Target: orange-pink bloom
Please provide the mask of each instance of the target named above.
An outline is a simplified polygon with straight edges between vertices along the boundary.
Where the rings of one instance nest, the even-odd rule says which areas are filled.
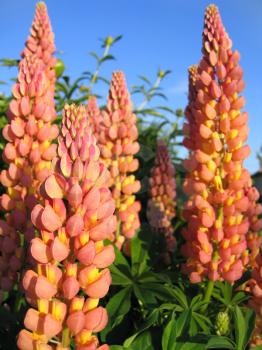
[[[116,237],[112,237],[118,247],[121,247],[125,239],[129,239],[133,237],[136,231],[140,226],[139,216],[140,204],[136,199],[135,195],[140,189],[140,183],[132,173],[138,169],[138,161],[134,156],[139,150],[139,145],[137,141],[138,136],[138,132],[136,124],[137,120],[135,115],[132,111],[132,104],[129,93],[127,89],[124,75],[121,71],[113,73],[106,110],[101,111],[100,115],[94,98],[89,101],[87,109],[93,124],[93,128],[98,140],[98,144],[101,151],[101,156],[110,173],[110,186],[116,206],[117,226]]]
[[[43,204],[37,204],[33,209],[31,217],[34,225],[41,235],[32,240],[30,246],[31,253],[37,263],[37,269],[27,271],[23,279],[23,284],[28,302],[35,308],[28,311],[25,318],[25,326],[30,332],[24,330],[20,332],[18,339],[18,345],[21,350],[32,350],[42,343],[46,346],[52,346],[50,341],[55,336],[60,348],[69,348],[71,340],[75,343],[77,349],[107,349],[107,346],[99,347],[98,339],[93,333],[99,332],[106,326],[108,318],[106,310],[102,307],[98,306],[99,300],[107,294],[111,281],[111,276],[108,267],[114,260],[114,250],[112,245],[105,246],[103,241],[113,235],[116,227],[115,204],[109,189],[109,173],[105,166],[100,160],[100,153],[90,126],[85,106],[65,105],[63,113],[61,135],[58,140],[58,156],[53,162],[53,171],[41,185],[40,191],[45,200]]]
[[[251,348],[257,346],[262,345],[262,336],[261,338],[262,330],[262,272],[261,268],[262,264],[262,256],[260,252],[257,256],[254,262],[253,267],[251,278],[248,282],[248,289],[252,296],[249,301],[249,305],[256,313],[256,322],[255,329],[252,335],[251,344]]]
[[[183,233],[186,242],[182,250],[188,261],[184,265],[183,270],[188,273],[192,282],[198,282],[206,278],[212,280],[225,280],[231,283],[240,278],[248,263],[248,254],[247,234],[249,230],[251,212],[249,190],[252,183],[248,171],[243,167],[243,163],[250,153],[249,146],[245,144],[249,130],[247,125],[248,114],[241,111],[245,104],[245,100],[241,93],[245,85],[242,78],[243,72],[239,64],[240,54],[236,51],[232,51],[232,43],[227,34],[221,20],[217,6],[211,5],[206,10],[204,24],[202,58],[198,65],[191,67],[189,82],[189,102],[185,112],[187,120],[184,129],[186,136],[183,143],[189,149],[189,158],[183,163],[188,173],[183,187],[189,198],[184,209],[184,217],[187,222],[187,226]]]
[[[176,194],[175,169],[170,159],[169,152],[167,146],[163,140],[158,140],[157,145],[155,163],[151,171],[149,182],[149,200],[147,206],[147,217],[152,228],[164,235],[166,243],[166,251],[173,252],[175,245],[175,238],[173,234],[172,220],[176,214],[175,208],[176,204],[175,200]]]
[[[29,242],[34,235],[34,230],[30,218],[31,211],[34,205],[42,199],[39,190],[40,183],[49,175],[52,161],[56,154],[56,145],[51,142],[58,137],[58,127],[52,123],[56,116],[54,101],[54,91],[55,77],[54,66],[56,61],[53,55],[55,49],[52,31],[46,8],[43,3],[39,3],[36,8],[36,12],[29,37],[26,43],[26,47],[22,53],[22,59],[19,64],[19,72],[17,81],[12,90],[13,98],[10,103],[8,113],[8,123],[3,130],[3,136],[8,141],[3,152],[3,159],[8,164],[8,168],[2,171],[0,178],[2,184],[6,189],[6,193],[1,196],[0,201],[1,208],[6,211],[5,220],[0,222],[1,272],[1,289],[10,290],[16,281],[21,268],[24,253],[21,247],[20,235],[24,235],[24,239]]]

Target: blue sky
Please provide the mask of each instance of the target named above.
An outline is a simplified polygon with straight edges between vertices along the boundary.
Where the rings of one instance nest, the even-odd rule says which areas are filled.
[[[114,36],[122,34],[123,38],[112,50],[117,59],[106,65],[103,71],[105,76],[110,77],[111,72],[118,69],[125,70],[128,86],[138,83],[137,75],[142,74],[154,79],[158,67],[172,70],[172,74],[166,78],[163,85],[168,96],[170,105],[174,108],[184,108],[187,100],[186,94],[187,88],[187,67],[198,62],[201,55],[201,38],[204,11],[209,2],[205,0],[132,0],[46,0],[55,36],[57,49],[63,52],[62,58],[65,62],[68,74],[75,78],[85,70],[94,68],[94,60],[88,56],[88,52],[95,51],[99,48],[99,39],[110,35]],[[250,115],[249,125],[250,129],[249,143],[252,150],[252,155],[246,162],[247,168],[254,173],[258,168],[256,153],[262,144],[261,136],[262,114],[262,0],[219,0],[214,3],[219,7],[224,24],[233,42],[233,46],[241,53],[241,64],[244,70],[244,76],[247,86],[244,93],[247,102],[246,109]],[[24,42],[28,34],[37,0],[1,0],[0,43],[0,57],[17,58],[23,48]],[[0,80],[8,79],[16,73],[4,68],[0,68]]]

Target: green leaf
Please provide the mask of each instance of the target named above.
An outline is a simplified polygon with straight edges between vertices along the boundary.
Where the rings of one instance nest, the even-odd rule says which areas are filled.
[[[239,304],[249,299],[249,295],[246,293],[242,291],[239,291],[241,292],[237,292],[233,297],[231,301],[232,303],[233,304]]]
[[[110,345],[110,350],[125,350],[126,348],[120,345]]]
[[[193,312],[192,315],[192,316],[196,322],[205,333],[208,334],[210,333],[211,321],[206,317],[205,316],[198,313]]]
[[[108,54],[104,56],[98,61],[101,63],[102,63],[108,60],[115,60],[115,57],[112,55]]]
[[[89,51],[89,55],[90,55],[96,59],[96,61],[99,61],[100,59],[96,52],[92,52],[94,51],[90,52]]]
[[[152,350],[152,339],[151,335],[149,331],[147,331],[142,333],[133,341],[131,348],[129,348],[127,349],[134,350]],[[124,344],[126,347],[125,343]]]
[[[124,266],[128,269],[130,270],[130,266],[127,260],[121,251],[115,246],[114,247],[115,255],[115,259],[114,264],[116,265],[120,265]]]
[[[105,329],[101,332],[101,336],[103,343],[105,340],[105,338],[109,331],[120,323],[123,319],[130,309],[131,303],[130,299],[131,297],[131,287],[127,287],[115,294],[109,301],[106,307],[109,317],[109,322]]]
[[[11,67],[15,67],[18,66],[18,65],[20,61],[17,59],[2,58],[1,60],[0,58],[1,66]]]
[[[173,295],[174,295],[177,300],[181,305],[182,306],[186,309],[188,308],[188,303],[185,293],[181,289],[176,287],[176,288],[172,290]]]
[[[152,85],[151,81],[145,76],[139,75],[138,77],[149,85]]]
[[[176,340],[176,336],[175,317],[175,313],[173,312],[171,319],[168,323],[164,329],[162,337],[162,350],[175,350]]]
[[[144,343],[145,346],[151,345],[151,348],[147,348],[145,349],[151,350],[152,348],[151,340],[151,336],[149,332],[144,332],[144,330],[141,330],[125,340],[124,344],[123,344],[126,349],[131,350],[141,349],[137,347]],[[144,350],[142,347],[141,350]]]
[[[234,309],[234,319],[236,344],[237,347],[236,350],[244,350],[245,348],[245,341],[246,329],[245,320],[242,312],[240,308],[236,305]]]
[[[236,345],[229,338],[221,336],[212,336],[209,340],[207,344],[206,349],[230,349],[234,350]]]
[[[204,344],[192,342],[178,342],[175,348],[175,350],[205,350],[206,348],[206,346]]]
[[[245,317],[246,332],[245,337],[245,346],[248,344],[254,330],[255,326],[256,315],[254,311],[248,308],[246,308]]]
[[[148,254],[149,250],[152,240],[152,235],[150,229],[147,225],[142,225],[141,229],[138,234],[136,238],[135,236],[131,241],[131,268],[132,274],[133,276],[138,275],[138,276],[145,272],[149,268],[149,264],[148,263],[150,259]]]
[[[177,337],[181,336],[187,327],[188,324],[191,317],[191,310],[184,310],[186,311],[182,312],[176,321],[175,324],[176,333],[176,337]]]
[[[132,284],[132,280],[126,275],[125,271],[121,271],[119,267],[120,266],[112,265],[111,264],[110,268],[112,279],[112,285],[121,285],[125,286],[126,285],[130,285]]]

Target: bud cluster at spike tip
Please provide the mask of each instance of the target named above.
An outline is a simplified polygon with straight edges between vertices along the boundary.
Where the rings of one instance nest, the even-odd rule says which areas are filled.
[[[3,154],[3,159],[8,165],[8,169],[2,171],[0,177],[2,185],[6,188],[6,192],[0,198],[0,207],[6,212],[5,219],[0,221],[0,245],[1,249],[0,262],[0,289],[10,291],[18,278],[18,272],[21,268],[24,252],[21,246],[20,234],[24,235],[25,240],[29,241],[34,235],[34,229],[30,219],[30,215],[32,208],[41,198],[38,190],[41,182],[50,174],[51,162],[56,155],[56,145],[51,142],[57,138],[59,131],[57,125],[51,125],[56,116],[53,94],[54,76],[53,65],[56,61],[52,55],[55,49],[53,41],[53,37],[46,9],[43,4],[38,4],[35,18],[23,57],[19,64],[19,72],[17,81],[12,90],[13,98],[10,103],[7,114],[9,123],[3,128],[3,135],[7,142]],[[28,45],[34,41],[34,45]],[[39,45],[44,46],[40,50]]]
[[[155,163],[151,171],[149,182],[150,189],[149,190],[149,196],[150,198],[147,205],[147,216],[150,224],[156,231],[161,232],[165,235],[167,251],[172,252],[175,246],[175,239],[173,235],[172,219],[174,218],[176,213],[175,210],[176,184],[174,176],[175,176],[175,169],[170,159],[167,146],[163,140],[158,140],[157,145]]]
[[[135,195],[140,189],[140,183],[132,173],[136,171],[139,165],[138,160],[133,157],[139,150],[139,145],[137,141],[138,136],[138,132],[136,124],[137,119],[135,115],[132,111],[132,105],[129,93],[126,86],[125,78],[123,72],[114,72],[112,78],[106,110],[102,110],[100,118],[94,106],[95,100],[89,102],[88,108],[90,116],[95,118],[92,123],[98,140],[98,144],[101,151],[101,157],[109,170],[111,179],[110,187],[116,204],[116,214],[118,223],[117,227],[116,238],[112,238],[120,249],[125,239],[129,239],[133,237],[136,231],[140,226],[139,216],[140,206],[140,202],[136,201]]]
[[[107,345],[99,346],[97,337],[93,334],[100,331],[106,326],[108,317],[105,309],[98,305],[99,299],[105,297],[112,281],[108,267],[115,260],[114,249],[112,245],[104,246],[104,240],[108,238],[114,233],[116,226],[116,218],[113,214],[115,209],[115,204],[108,186],[109,182],[109,173],[104,164],[99,160],[100,153],[87,116],[86,107],[82,106],[66,105],[63,114],[61,135],[58,140],[58,158],[53,162],[54,172],[41,184],[41,192],[45,200],[43,205],[37,204],[32,211],[32,222],[39,231],[41,236],[33,238],[30,245],[31,254],[37,262],[37,270],[27,270],[23,279],[23,284],[27,300],[34,307],[28,310],[25,317],[25,327],[29,330],[21,330],[18,339],[18,347],[22,350],[32,350],[43,344],[41,349],[69,349],[72,338],[78,350],[108,349]],[[54,336],[58,342],[57,348],[49,343]],[[62,340],[64,332],[69,332],[68,341]]]
[[[250,226],[248,210],[250,206],[250,201],[247,191],[252,185],[250,175],[243,166],[243,162],[248,156],[250,152],[249,146],[245,144],[249,130],[247,125],[248,114],[241,111],[245,104],[245,99],[240,94],[244,88],[243,73],[239,63],[240,56],[238,52],[231,49],[232,44],[223,26],[218,9],[212,4],[206,10],[204,24],[202,58],[198,65],[191,68],[189,72],[189,100],[185,113],[187,120],[184,129],[186,136],[183,143],[189,149],[189,158],[183,163],[188,173],[183,187],[189,197],[183,212],[184,217],[188,224],[183,233],[186,242],[182,249],[183,254],[188,258],[183,267],[184,272],[189,274],[191,282],[198,282],[204,279],[217,280],[225,280],[231,283],[240,278],[248,262],[247,235]]]
[[[54,92],[56,77],[54,67],[57,61],[53,54],[55,51],[54,34],[52,30],[50,20],[48,15],[46,6],[44,2],[39,2],[36,6],[35,16],[31,27],[30,34],[27,39],[25,47],[21,54],[22,58],[27,57],[33,57],[43,62],[45,66],[45,72],[49,81],[51,86],[50,91]]]

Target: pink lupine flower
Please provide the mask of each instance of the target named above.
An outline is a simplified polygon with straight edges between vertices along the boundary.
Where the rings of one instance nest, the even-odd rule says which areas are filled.
[[[147,205],[147,216],[151,227],[158,232],[163,234],[166,242],[165,253],[174,251],[176,241],[173,235],[172,219],[176,216],[175,207],[176,188],[175,177],[175,170],[169,156],[169,152],[167,146],[164,141],[160,140],[157,143],[155,163],[151,171],[149,182],[150,187],[149,192],[149,196],[150,198]]]
[[[29,37],[27,39],[25,48],[21,54],[22,58],[27,57],[32,57],[36,58],[44,63],[46,75],[50,83],[49,94],[54,93],[56,77],[54,67],[56,63],[56,58],[52,55],[55,51],[54,36],[51,26],[50,20],[48,15],[46,6],[44,2],[39,2],[36,7],[36,10]]]
[[[98,144],[101,151],[101,156],[110,173],[110,185],[116,205],[117,227],[116,237],[110,237],[120,249],[125,239],[129,239],[133,237],[136,231],[140,226],[139,216],[140,204],[135,197],[135,193],[140,190],[140,182],[131,174],[138,169],[138,161],[134,156],[139,150],[139,145],[137,141],[138,133],[136,123],[137,119],[132,110],[132,105],[126,85],[124,74],[121,72],[114,72],[112,78],[106,110],[101,111],[100,114],[94,98],[89,101],[87,108],[89,114],[92,121],[93,128],[98,140]]]
[[[261,252],[257,255],[254,265],[253,263],[253,268],[251,278],[248,282],[247,289],[251,294],[252,296],[249,301],[249,305],[256,313],[256,320],[255,329],[252,335],[251,344],[250,342],[251,348],[256,347],[262,344],[262,336],[261,338],[262,330],[262,274],[261,268],[262,262],[262,257]]]
[[[262,228],[262,219],[259,219],[259,217],[262,213],[262,205],[258,201],[260,196],[258,190],[254,187],[250,187],[246,189],[246,194],[249,200],[249,206],[247,212],[249,220],[249,230],[247,234],[247,244],[250,251],[249,258],[249,263],[251,267],[256,267],[256,258],[259,253],[262,242],[261,230]]]
[[[232,51],[232,43],[227,34],[221,20],[218,9],[213,5],[209,5],[205,14],[203,37],[203,56],[198,65],[190,68],[189,75],[189,101],[185,112],[187,120],[184,129],[186,136],[184,142],[189,151],[189,156],[184,165],[188,173],[184,185],[184,190],[190,196],[184,208],[184,217],[187,222],[187,226],[183,233],[186,242],[182,249],[187,261],[183,268],[184,272],[188,273],[192,282],[198,282],[206,278],[210,280],[225,280],[231,283],[240,278],[248,262],[248,256],[247,233],[249,229],[251,211],[248,193],[251,186],[251,181],[249,173],[243,166],[243,162],[248,156],[251,150],[245,144],[248,134],[247,113],[241,111],[245,104],[244,97],[240,95],[244,88],[243,73],[239,65],[240,54],[236,51]]]
[[[3,128],[3,136],[8,141],[3,152],[3,158],[9,167],[1,172],[0,179],[3,186],[7,188],[6,193],[1,196],[0,201],[1,208],[6,211],[5,220],[0,223],[1,264],[9,263],[5,268],[1,267],[0,288],[4,290],[10,290],[17,280],[18,274],[22,267],[22,262],[24,253],[21,247],[20,235],[24,235],[25,240],[29,242],[34,237],[34,230],[30,218],[32,207],[42,199],[39,189],[40,183],[49,175],[52,161],[56,154],[56,145],[51,142],[58,137],[58,127],[52,123],[56,116],[54,101],[54,90],[55,76],[54,69],[55,59],[53,55],[55,49],[53,40],[53,36],[45,5],[40,2],[36,8],[36,12],[30,35],[26,43],[19,66],[19,72],[17,81],[12,90],[13,98],[9,105],[8,116],[9,123]]]
[[[91,96],[88,101],[87,106],[87,112],[89,116],[93,131],[94,135],[95,136],[98,141],[99,139],[100,125],[102,121],[102,115],[97,103],[97,100],[95,96]]]
[[[109,173],[99,156],[99,150],[84,106],[79,107],[66,105],[63,112],[61,135],[58,140],[58,156],[53,162],[53,171],[41,185],[40,191],[44,198],[44,203],[36,205],[32,211],[32,222],[41,235],[33,239],[30,246],[31,252],[37,263],[37,270],[27,270],[24,276],[23,283],[27,300],[34,308],[28,310],[25,319],[25,327],[30,331],[22,330],[18,338],[18,347],[22,350],[34,349],[42,343],[52,348],[52,338],[56,337],[57,349],[68,349],[72,340],[75,344],[76,349],[108,349],[107,345],[99,347],[98,338],[93,334],[101,331],[107,324],[108,318],[106,310],[99,305],[99,299],[107,294],[111,281],[111,276],[108,267],[114,260],[114,250],[112,245],[105,246],[103,241],[113,235],[116,227],[116,219],[114,215],[115,205],[109,190]]]

